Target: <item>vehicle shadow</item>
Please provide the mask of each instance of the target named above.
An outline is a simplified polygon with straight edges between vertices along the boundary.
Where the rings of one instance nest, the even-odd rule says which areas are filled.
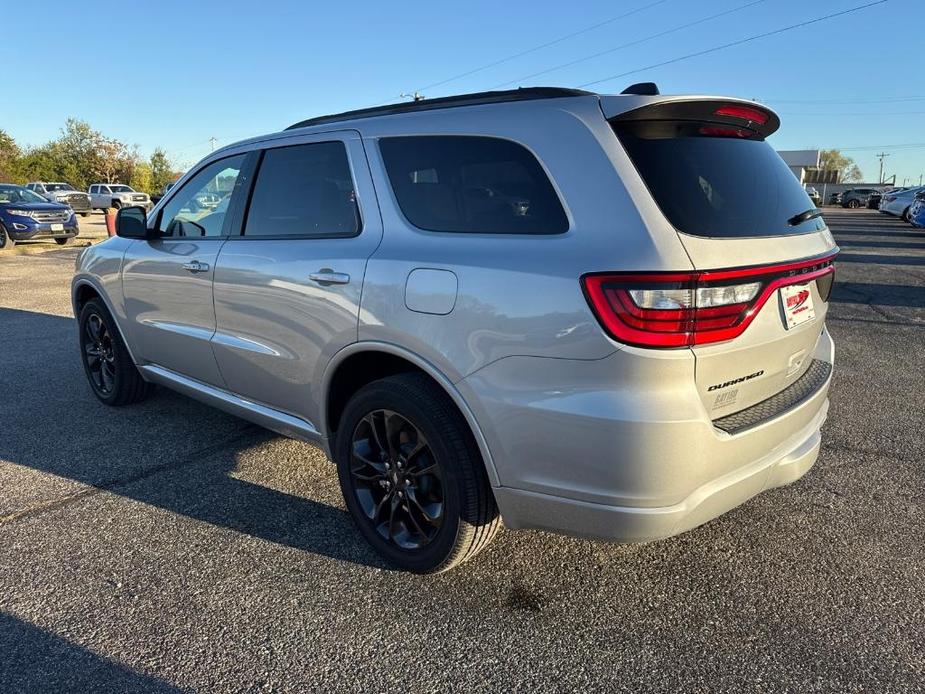
[[[93,692],[173,694],[181,690],[157,678],[137,672],[116,662],[109,660],[43,629],[29,624],[6,613],[0,612],[0,651],[3,655],[0,670],[0,692]]]
[[[90,392],[76,350],[76,327],[73,319],[28,311],[0,308],[0,352],[7,355],[5,369],[0,370],[0,394],[18,406],[6,413],[0,435],[0,459],[255,537],[331,558],[381,568],[387,567],[355,531],[349,515],[339,507],[241,478],[238,467],[245,454],[273,446],[274,441],[286,441],[271,432],[164,389],[142,404],[114,409],[100,404]],[[288,466],[296,470],[291,474],[310,479],[299,488],[315,483],[330,498],[336,498],[336,472],[315,447],[291,441]],[[0,516],[24,515],[48,506],[47,490],[10,489],[0,491]],[[23,335],[31,336],[34,344],[51,345],[57,357],[50,360],[43,350],[22,350]]]

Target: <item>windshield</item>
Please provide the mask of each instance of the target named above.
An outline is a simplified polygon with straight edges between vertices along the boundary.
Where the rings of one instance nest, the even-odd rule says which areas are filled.
[[[787,221],[815,207],[792,172],[767,142],[744,131],[687,121],[621,121],[613,123],[615,131],[657,204],[669,221],[678,231],[695,236],[728,238],[777,236],[806,233],[824,229],[824,222],[818,217],[792,225]]]
[[[45,203],[48,201],[39,195],[23,187],[10,185],[0,185],[0,204],[9,203]]]
[[[111,192],[121,193],[130,192],[136,192],[132,188],[126,185],[110,185],[109,187]]]
[[[45,185],[46,190],[50,192],[53,191],[71,191],[76,190],[68,184],[64,183],[50,183]]]

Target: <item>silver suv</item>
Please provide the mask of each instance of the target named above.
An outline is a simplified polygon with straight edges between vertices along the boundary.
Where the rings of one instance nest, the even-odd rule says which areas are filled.
[[[837,248],[816,207],[765,139],[779,127],[778,117],[763,105],[730,98],[627,94],[607,96],[572,90],[538,88],[437,99],[316,118],[217,151],[192,168],[151,212],[123,207],[117,219],[118,237],[85,250],[78,261],[72,292],[85,371],[95,396],[111,406],[140,401],[159,383],[286,435],[317,443],[335,460],[346,505],[363,536],[391,562],[418,573],[446,570],[482,550],[503,524],[632,543],[668,537],[712,519],[761,492],[800,479],[817,459],[835,351],[824,325]]]

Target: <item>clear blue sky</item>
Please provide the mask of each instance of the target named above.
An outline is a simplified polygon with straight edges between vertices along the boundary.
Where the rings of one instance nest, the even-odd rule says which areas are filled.
[[[395,100],[401,92],[417,90],[651,4],[656,0],[561,1],[533,0],[470,0],[464,3],[412,2],[318,2],[266,0],[168,0],[100,6],[80,2],[49,0],[22,7],[0,47],[7,91],[0,126],[22,143],[39,144],[55,137],[67,117],[81,118],[108,135],[139,146],[143,155],[162,145],[176,163],[186,167],[208,152],[212,135],[222,145],[247,136],[274,131],[306,117]],[[885,171],[918,181],[925,168],[925,1],[890,0],[876,7],[728,49],[593,85],[600,92],[617,92],[633,81],[656,80],[663,93],[715,93],[760,98],[781,113],[783,126],[770,142],[778,149],[872,147],[850,151],[869,180],[877,177],[880,146],[890,153]],[[765,0],[747,9],[521,82],[525,76],[745,4],[750,0],[664,0],[653,7],[451,82],[423,90],[428,97],[487,89],[502,83],[574,86],[870,2],[866,0]],[[910,142],[923,147],[889,148]]]

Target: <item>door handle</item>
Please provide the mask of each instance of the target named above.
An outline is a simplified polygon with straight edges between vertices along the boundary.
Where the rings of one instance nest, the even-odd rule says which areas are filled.
[[[186,263],[182,265],[182,268],[192,273],[196,273],[207,272],[210,266],[206,263],[202,263],[199,261],[191,261],[193,262]]]
[[[323,285],[338,284],[348,284],[350,280],[349,274],[336,272],[329,268],[321,268],[323,269],[309,275],[309,279]]]

